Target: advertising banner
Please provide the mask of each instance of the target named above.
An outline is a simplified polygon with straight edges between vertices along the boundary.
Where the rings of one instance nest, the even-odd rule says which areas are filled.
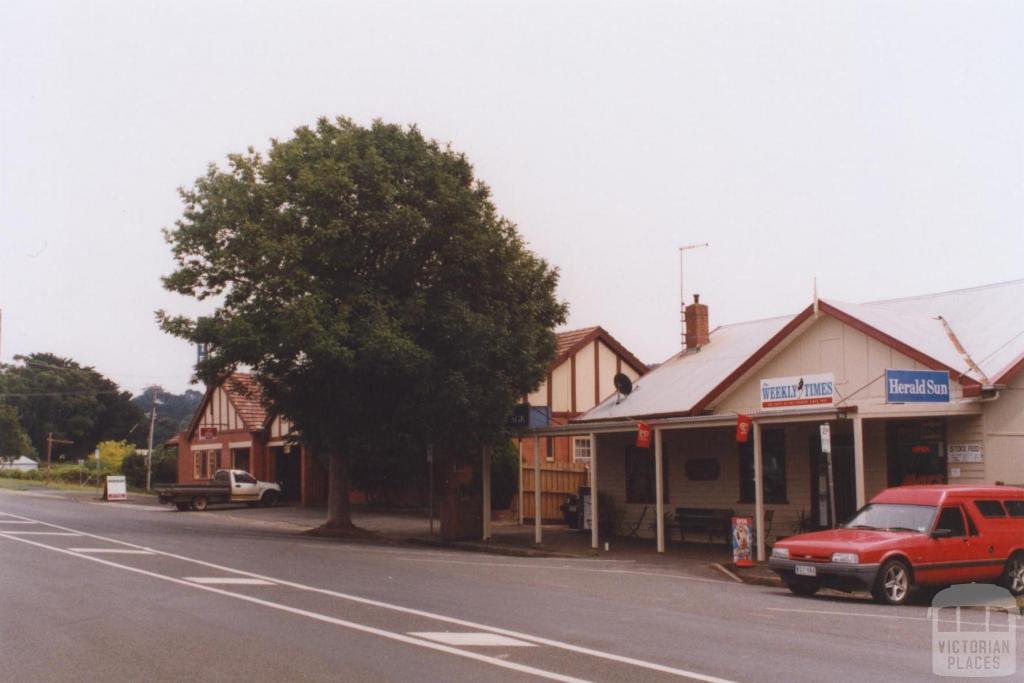
[[[736,441],[739,443],[746,443],[749,439],[752,428],[753,420],[748,416],[740,414],[737,415],[736,436]]]
[[[900,370],[887,368],[885,376],[886,398],[886,403],[948,403],[950,399],[949,374],[945,371]]]
[[[652,435],[650,426],[642,422],[637,422],[637,428],[636,447],[645,449],[650,448]]]
[[[761,410],[823,407],[834,405],[834,375],[830,373],[765,379],[760,380]]]
[[[749,567],[754,565],[752,558],[752,519],[748,517],[732,517],[732,537],[733,563],[739,567]]]

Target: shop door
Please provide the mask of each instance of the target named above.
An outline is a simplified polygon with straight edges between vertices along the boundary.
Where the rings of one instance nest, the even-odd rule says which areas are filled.
[[[272,449],[275,453],[276,479],[282,486],[281,501],[299,501],[301,494],[301,473],[299,449],[294,446],[288,454],[281,447]]]
[[[856,511],[855,474],[852,435],[832,432],[832,455],[837,525],[846,522]],[[826,456],[821,450],[821,441],[818,435],[810,437],[812,509],[811,518],[819,528],[831,527],[827,460]]]

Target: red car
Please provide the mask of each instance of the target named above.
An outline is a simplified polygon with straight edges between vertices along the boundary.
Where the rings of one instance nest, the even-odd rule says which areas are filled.
[[[946,585],[970,582],[997,582],[1016,596],[1024,594],[1024,489],[1004,486],[975,487],[934,485],[889,488],[878,495],[840,528],[798,535],[775,543],[769,564],[794,594],[810,595],[825,587],[848,591],[868,589],[877,601],[889,604],[905,604],[915,585]]]

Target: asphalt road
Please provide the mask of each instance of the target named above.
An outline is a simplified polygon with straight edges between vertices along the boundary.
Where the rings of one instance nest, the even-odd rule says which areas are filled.
[[[686,681],[938,681],[931,673],[932,633],[925,606],[885,608],[856,597],[797,598],[780,589],[745,585],[695,572],[602,559],[522,559],[441,550],[342,543],[301,536],[273,524],[239,522],[236,515],[172,512],[167,508],[103,504],[0,490],[0,681],[150,680],[283,681],[681,680]],[[1024,653],[1024,628],[1017,633],[1018,658]]]

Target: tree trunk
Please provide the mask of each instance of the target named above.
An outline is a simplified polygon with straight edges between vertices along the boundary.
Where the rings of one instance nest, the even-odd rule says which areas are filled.
[[[339,450],[335,450],[330,453],[329,462],[327,508],[328,512],[325,527],[331,529],[354,529],[351,519],[351,511],[349,499],[348,454]]]

